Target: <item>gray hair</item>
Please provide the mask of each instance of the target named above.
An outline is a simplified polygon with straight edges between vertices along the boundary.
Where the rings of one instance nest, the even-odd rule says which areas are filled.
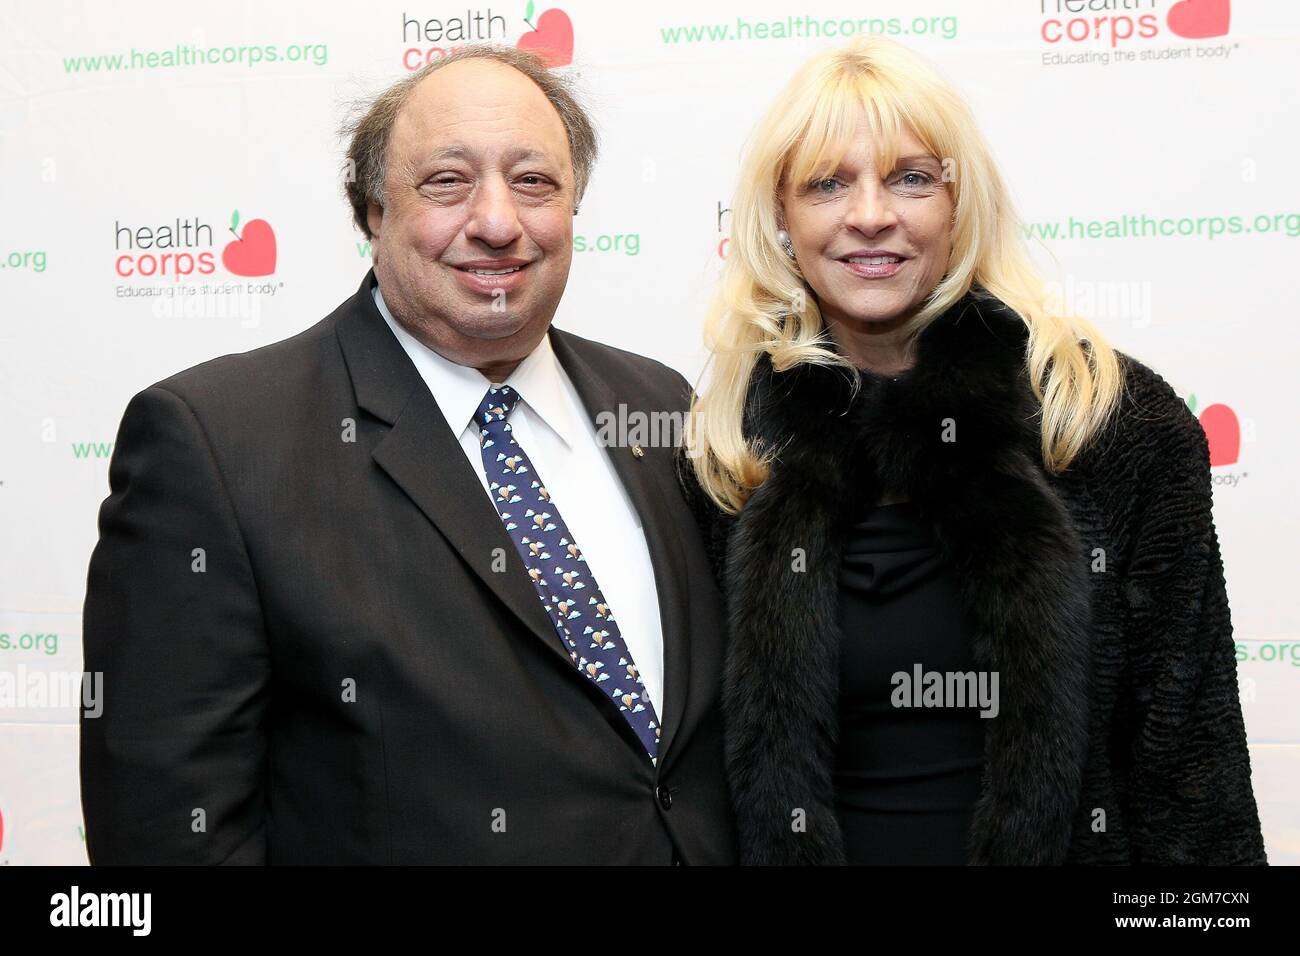
[[[487,59],[514,68],[538,86],[556,110],[565,128],[570,149],[576,188],[575,205],[583,198],[595,162],[598,145],[594,126],[575,96],[567,79],[550,71],[537,55],[515,48],[479,45],[457,50],[393,84],[357,110],[356,115],[342,126],[341,135],[350,139],[344,178],[344,193],[352,208],[354,222],[367,238],[373,238],[366,217],[369,203],[385,205],[384,183],[391,132],[401,110],[416,86],[427,76],[452,63],[469,59]]]

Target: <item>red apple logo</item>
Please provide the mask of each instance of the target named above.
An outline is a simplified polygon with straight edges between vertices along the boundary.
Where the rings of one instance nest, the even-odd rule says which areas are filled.
[[[570,64],[572,60],[574,45],[573,27],[569,17],[561,9],[550,9],[542,13],[535,26],[532,22],[534,7],[533,0],[529,0],[524,19],[533,30],[521,36],[517,44],[517,48],[536,53],[549,69]]]
[[[1230,0],[1182,0],[1170,8],[1167,19],[1169,30],[1180,37],[1199,39],[1222,36],[1228,33],[1230,17]]]
[[[277,248],[274,231],[268,222],[262,219],[254,219],[245,223],[242,235],[237,231],[240,216],[236,209],[232,215],[230,230],[237,238],[225,246],[222,253],[222,261],[227,270],[235,275],[249,277],[271,275],[275,269]]]
[[[1199,415],[1199,420],[1206,435],[1209,448],[1210,465],[1214,467],[1235,464],[1239,458],[1241,435],[1239,420],[1234,411],[1225,404],[1217,403],[1206,407]],[[1192,395],[1187,400],[1188,408],[1195,413],[1197,399]]]

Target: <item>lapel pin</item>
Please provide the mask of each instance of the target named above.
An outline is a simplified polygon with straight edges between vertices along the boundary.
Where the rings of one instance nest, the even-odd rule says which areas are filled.
[[[636,458],[640,458],[644,457],[644,451],[639,444],[634,444],[632,447],[632,453]]]

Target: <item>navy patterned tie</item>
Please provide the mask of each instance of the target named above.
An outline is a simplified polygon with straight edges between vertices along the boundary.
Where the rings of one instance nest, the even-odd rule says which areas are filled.
[[[510,386],[491,386],[477,413],[482,458],[492,498],[553,625],[576,667],[613,699],[655,764],[661,730],[655,708],[646,694],[643,681],[628,649],[624,645],[618,624],[578,546],[527,455],[514,438],[507,418],[522,396]]]

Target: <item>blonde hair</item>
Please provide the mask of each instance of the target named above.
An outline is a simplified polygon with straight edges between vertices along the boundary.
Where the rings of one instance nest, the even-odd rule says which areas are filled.
[[[751,376],[761,353],[768,353],[774,371],[785,371],[801,362],[854,367],[827,343],[822,315],[796,264],[778,244],[776,200],[786,176],[800,183],[832,175],[847,150],[865,110],[879,173],[892,173],[903,129],[909,129],[956,176],[945,175],[955,206],[948,271],[903,330],[913,337],[978,284],[1015,311],[1028,326],[1027,365],[1034,396],[1041,404],[1041,455],[1047,470],[1062,473],[1109,416],[1119,399],[1124,381],[1115,352],[1091,323],[1056,306],[1033,266],[1004,182],[967,104],[937,71],[910,49],[880,36],[869,36],[813,58],[800,69],[761,119],[750,141],[732,204],[729,250],[704,329],[713,374],[708,392],[693,399],[685,436],[698,483],[725,512],[735,514],[767,476],[776,449],[763,448],[743,435],[743,414]]]

